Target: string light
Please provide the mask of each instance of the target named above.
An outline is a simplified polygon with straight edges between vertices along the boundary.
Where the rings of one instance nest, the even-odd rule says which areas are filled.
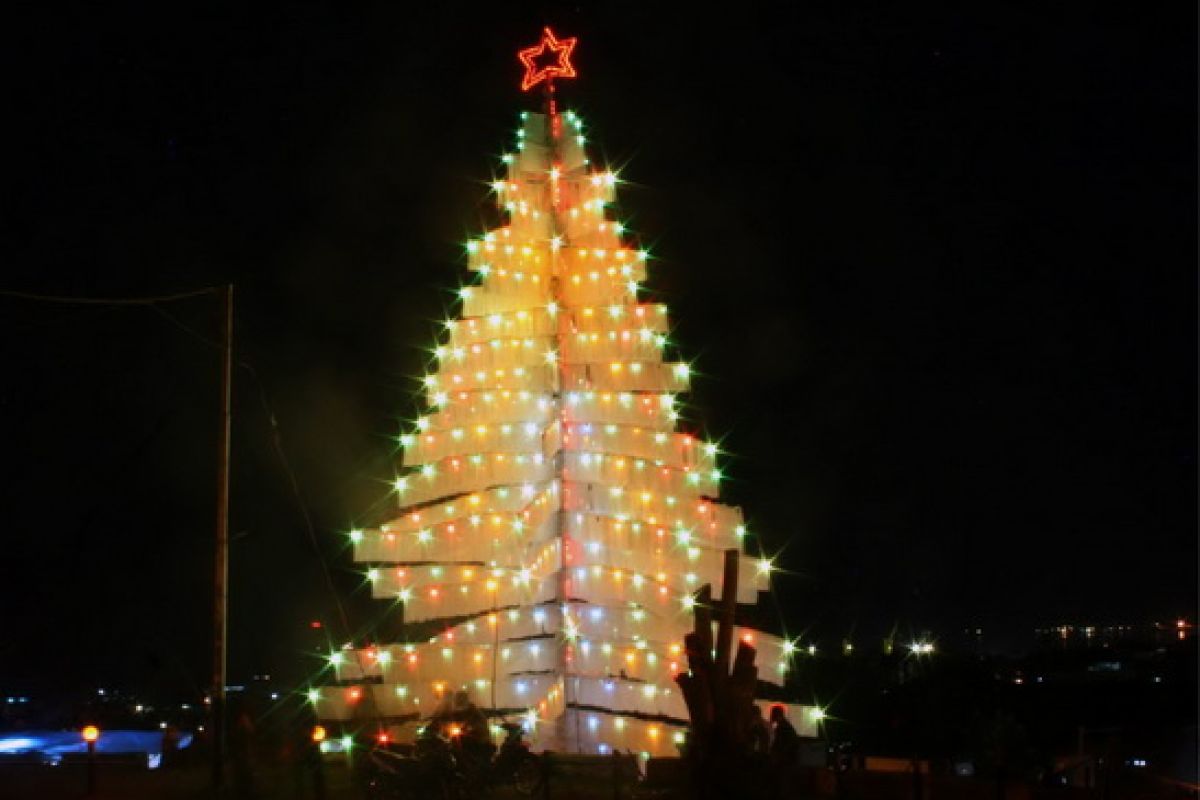
[[[383,714],[427,713],[451,691],[487,692],[487,703],[527,709],[521,720],[531,736],[565,712],[561,665],[570,664],[590,705],[624,714],[588,712],[583,733],[589,749],[621,747],[648,756],[673,754],[686,735],[660,720],[686,715],[674,676],[687,668],[682,646],[701,585],[720,586],[723,550],[741,545],[747,534],[739,512],[715,500],[723,478],[718,445],[675,430],[680,414],[675,392],[685,391],[693,373],[687,362],[664,360],[670,326],[666,305],[638,301],[650,254],[621,241],[627,226],[606,216],[619,180],[613,171],[586,166],[582,123],[574,113],[523,116],[514,151],[500,156],[506,172],[489,184],[508,221],[464,244],[477,284],[458,289],[464,310],[432,347],[429,373],[421,378],[428,409],[398,436],[403,461],[392,484],[400,510],[379,528],[353,529],[348,535],[374,596],[403,603],[405,622],[447,621],[429,642],[329,654],[343,681],[382,681],[389,689],[373,696]],[[575,39],[559,40],[547,29],[540,45],[522,51],[527,87],[575,74],[569,60]],[[763,680],[780,682],[798,643],[739,631],[764,654]],[[766,588],[773,564],[766,557],[754,561],[739,602]],[[322,696],[315,688],[307,696],[327,714],[363,692],[356,686]]]

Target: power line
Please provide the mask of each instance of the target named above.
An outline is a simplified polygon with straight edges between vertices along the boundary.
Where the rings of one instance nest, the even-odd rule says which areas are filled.
[[[331,596],[347,640],[352,641],[358,638],[350,620],[348,611],[336,586],[328,560],[320,546],[312,515],[291,462],[284,447],[282,431],[264,383],[256,369],[245,360],[239,358],[234,362],[249,375],[257,391],[259,403],[270,427],[272,448],[288,481],[297,508],[303,520],[309,543],[320,565],[326,586]],[[210,339],[161,308],[154,306],[153,310],[182,331],[209,347],[219,347],[218,343]]]
[[[112,306],[131,305],[135,306],[150,305],[195,297],[214,293],[220,291],[221,287],[214,286],[175,294],[145,297],[125,298],[103,298],[72,296],[46,295],[12,290],[0,290],[0,296],[42,302],[79,305],[105,305]]]
[[[356,636],[349,619],[349,614],[333,579],[329,563],[320,547],[314,523],[295,472],[283,446],[281,430],[263,383],[254,367],[242,359],[237,359],[237,365],[248,372],[256,387],[260,404],[271,428],[272,447],[288,480],[297,507],[302,517],[309,542],[320,565],[327,588],[330,592],[342,627],[352,641]],[[131,298],[106,298],[48,295],[10,290],[0,290],[0,296],[33,301],[73,305],[102,306],[148,306],[173,325],[207,346],[217,347],[221,345],[183,322],[158,306],[158,304],[221,292],[222,287],[214,286],[176,294]],[[361,662],[362,655],[355,651],[364,672],[366,667]]]

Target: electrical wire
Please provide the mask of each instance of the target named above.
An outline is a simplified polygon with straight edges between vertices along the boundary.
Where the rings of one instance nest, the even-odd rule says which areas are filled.
[[[0,290],[0,296],[42,302],[77,305],[140,306],[175,301],[214,293],[222,290],[218,285],[176,294],[130,298],[101,298],[74,296],[47,295],[13,290]]]
[[[329,563],[320,547],[312,517],[295,472],[283,446],[282,433],[262,380],[253,366],[244,360],[235,359],[237,366],[249,373],[254,383],[261,408],[271,428],[272,448],[289,483],[295,503],[303,520],[309,543],[320,565],[324,580],[337,612],[346,640],[352,642],[357,638],[351,625],[348,611],[334,581]],[[192,328],[157,306],[151,306],[154,310],[177,327],[199,341],[213,348],[221,348],[220,344]],[[375,701],[374,694],[370,693],[370,704],[380,728],[383,728],[383,715]],[[359,649],[353,649],[361,675],[365,675],[368,670]]]
[[[329,566],[320,548],[311,514],[294,470],[283,446],[281,430],[264,385],[256,369],[249,363],[240,358],[234,360],[238,367],[246,371],[252,379],[256,389],[260,407],[269,424],[272,434],[272,447],[286,476],[314,553],[320,562],[327,586],[335,603],[344,632],[350,639],[354,638],[348,614],[333,580]],[[153,310],[184,332],[201,342],[213,348],[221,348],[220,344],[187,325],[163,309],[154,306]]]
[[[272,447],[288,480],[295,502],[303,520],[310,545],[320,564],[325,582],[336,607],[340,622],[348,640],[352,642],[355,637],[349,619],[349,615],[334,582],[328,561],[321,550],[310,511],[304,497],[297,477],[283,446],[281,430],[262,381],[253,366],[240,358],[235,363],[250,374],[256,387],[260,405],[272,430]],[[144,297],[112,297],[104,298],[39,294],[14,290],[0,290],[0,296],[22,300],[70,305],[99,306],[142,306],[149,307],[178,328],[208,346],[218,348],[223,346],[192,328],[161,308],[159,304],[214,294],[223,289],[219,285],[185,292]],[[377,720],[382,728],[383,719],[376,703],[372,702]],[[366,673],[360,652],[355,650],[361,673]]]

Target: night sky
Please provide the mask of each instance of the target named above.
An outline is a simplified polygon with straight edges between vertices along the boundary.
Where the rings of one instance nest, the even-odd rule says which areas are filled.
[[[530,4],[101,4],[31,8],[9,18],[1,54],[5,104],[1,290],[100,297],[155,295],[235,282],[237,355],[232,522],[231,679],[266,671],[289,681],[314,670],[312,618],[344,638],[320,564],[326,558],[357,635],[368,635],[385,604],[368,602],[343,531],[383,518],[400,420],[416,416],[415,383],[466,272],[462,242],[498,220],[487,189],[524,108],[515,49],[535,43],[544,21],[578,38],[579,80],[561,85],[563,103],[582,114],[596,159],[623,177],[615,213],[653,254],[647,296],[668,302],[677,327],[671,339],[699,373],[686,420],[726,449],[727,494],[783,570],[767,615],[792,634],[873,645],[890,629],[946,635],[980,625],[990,646],[1012,648],[1038,624],[1140,622],[1196,613],[1196,81],[1194,8],[970,8],[942,15],[903,6],[877,15],[846,7],[702,10],[629,3],[530,11]],[[0,297],[2,508],[0,690],[123,684],[196,692],[206,683],[218,393],[218,306],[211,296],[148,308],[75,307]],[[273,442],[272,415],[302,503]],[[305,528],[309,511],[322,557]]]

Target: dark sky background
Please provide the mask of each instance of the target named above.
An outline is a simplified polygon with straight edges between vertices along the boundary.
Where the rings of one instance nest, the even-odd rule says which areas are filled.
[[[584,7],[438,3],[100,4],[10,11],[0,52],[6,109],[0,289],[71,295],[142,296],[235,282],[237,354],[256,371],[235,374],[231,639],[232,678],[263,671],[294,679],[313,669],[311,618],[337,629],[334,603],[270,434],[268,407],[356,632],[367,632],[384,605],[368,602],[344,546],[346,528],[384,513],[398,420],[415,416],[415,380],[465,273],[461,242],[496,220],[486,187],[525,107],[515,49],[535,42],[544,21],[578,38],[579,80],[561,85],[565,103],[582,113],[597,159],[621,169],[617,214],[653,253],[649,292],[671,304],[679,350],[700,372],[687,419],[729,450],[727,491],[784,570],[768,617],[831,644],[850,632],[867,647],[893,627],[942,635],[980,624],[995,647],[1013,646],[1036,625],[1063,621],[1136,622],[1196,612],[1196,81],[1194,8],[969,8],[952,12],[733,6],[712,14],[695,5],[611,4]],[[198,691],[206,679],[218,379],[216,302],[206,297],[153,308],[84,308],[0,298],[2,493],[0,689],[131,684]]]

